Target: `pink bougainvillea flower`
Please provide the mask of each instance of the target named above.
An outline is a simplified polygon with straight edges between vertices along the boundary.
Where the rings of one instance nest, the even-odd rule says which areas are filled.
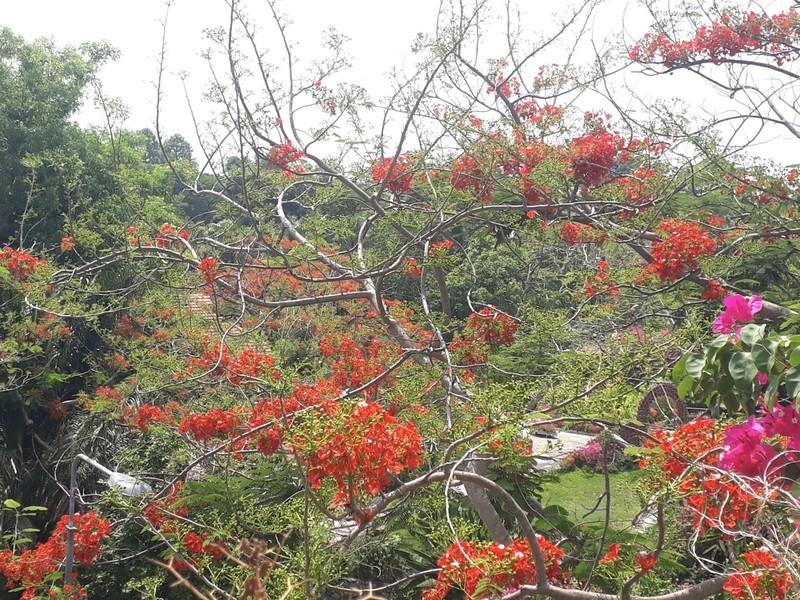
[[[784,405],[776,404],[771,411],[762,406],[763,416],[760,420],[762,426],[767,437],[778,435],[786,436],[793,439],[800,439],[800,415],[796,409],[795,402],[790,405]]]
[[[716,319],[713,326],[713,331],[719,333],[729,333],[738,331],[740,324],[749,322],[753,320],[754,315],[762,309],[763,303],[762,299],[758,296],[754,295],[748,298],[738,294],[734,294],[726,297],[723,301],[726,308]]]
[[[762,423],[752,416],[746,422],[727,428],[723,444],[724,452],[718,461],[718,466],[748,477],[755,477],[767,475],[767,470],[774,474],[774,469],[780,466],[774,463],[778,452],[770,445],[762,443],[763,439],[769,435],[767,430]]]

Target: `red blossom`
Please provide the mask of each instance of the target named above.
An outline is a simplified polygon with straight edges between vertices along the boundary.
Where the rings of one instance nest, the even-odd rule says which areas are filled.
[[[386,179],[386,187],[392,192],[396,194],[401,194],[410,192],[412,188],[413,176],[413,158],[409,153],[398,157],[393,165],[393,158],[386,158],[378,160],[372,167],[372,178],[375,183],[381,183]]]
[[[403,264],[402,268],[402,272],[409,276],[410,279],[415,280],[421,276],[422,272],[415,258],[408,258]]]
[[[23,251],[19,251],[9,247],[5,247],[0,253],[0,263],[7,268],[13,278],[19,281],[25,281],[28,277],[39,269],[45,266],[45,262]]]
[[[769,598],[773,600],[784,600],[794,584],[793,578],[780,561],[769,549],[761,548],[744,553],[742,557],[748,568],[738,568],[736,573],[730,575],[724,586],[724,590],[737,600],[749,600],[753,598]]]
[[[456,190],[466,190],[471,189],[477,201],[487,203],[491,201],[493,189],[492,183],[485,173],[483,168],[476,158],[468,154],[464,154],[454,161],[450,179],[451,183]]]
[[[189,553],[196,554],[206,554],[212,557],[213,560],[217,560],[223,557],[225,554],[221,546],[213,542],[208,541],[209,534],[204,532],[201,536],[194,532],[190,532],[183,536],[183,543]]]
[[[174,424],[174,419],[162,409],[153,405],[143,404],[136,410],[136,417],[133,424],[136,428],[143,432],[147,432],[151,423],[165,423]]]
[[[701,295],[701,298],[706,300],[713,301],[720,300],[727,295],[727,291],[717,280],[710,280]]]
[[[620,296],[620,291],[617,285],[610,279],[610,275],[608,271],[608,263],[605,261],[599,261],[597,264],[598,270],[586,283],[584,287],[584,291],[587,296],[592,297],[601,294],[605,294],[611,296]]]
[[[620,136],[603,129],[599,129],[573,139],[568,152],[570,161],[574,170],[575,177],[587,186],[597,186],[603,183],[608,177],[611,169],[624,147],[624,142]]]
[[[192,413],[181,420],[177,431],[182,434],[191,434],[194,439],[201,442],[206,441],[222,436],[229,436],[242,424],[241,411],[236,409],[223,410],[217,407],[213,407],[205,413]]]
[[[76,245],[73,236],[62,236],[60,244],[60,248],[62,252],[69,252],[73,250]]]
[[[477,313],[473,313],[468,317],[466,325],[461,333],[457,335],[450,345],[450,349],[458,354],[467,364],[476,364],[488,361],[489,351],[502,345],[507,346],[513,344],[518,325],[510,316],[497,310],[496,308],[489,306]]]
[[[216,259],[212,257],[206,257],[199,262],[197,266],[198,270],[202,273],[204,279],[207,285],[213,286],[218,273],[218,269],[219,265]]]
[[[52,535],[45,542],[37,544],[34,549],[26,549],[17,555],[9,551],[0,551],[0,572],[6,579],[8,589],[19,588],[26,590],[22,597],[32,598],[37,597],[37,592],[46,587],[50,588],[51,575],[59,569],[66,553],[67,528],[69,517],[65,514],[59,520]],[[74,559],[76,564],[92,565],[101,551],[101,542],[111,531],[110,522],[91,511],[83,515],[79,514],[74,515],[75,532],[74,537]],[[74,588],[78,596],[84,596],[77,587]],[[73,591],[65,586],[65,592]]]
[[[561,224],[558,236],[562,239],[569,245],[575,245],[583,243],[595,243],[601,245],[605,243],[606,237],[604,232],[599,231],[588,225],[578,223],[569,222]]]
[[[316,410],[315,415],[325,430],[321,435],[310,438],[298,432],[291,442],[299,460],[308,468],[308,481],[312,488],[319,488],[326,477],[335,480],[337,490],[334,496],[334,505],[350,504],[362,493],[374,496],[384,490],[392,481],[391,474],[397,474],[405,470],[415,470],[422,462],[422,438],[413,422],[401,422],[376,403],[360,402],[349,408],[340,402],[329,400],[322,403]]]
[[[654,554],[645,552],[639,552],[636,557],[637,563],[642,571],[646,571],[651,569],[655,566],[656,558]]]
[[[292,170],[297,173],[301,173],[305,170],[296,163],[306,156],[305,153],[295,148],[290,140],[282,144],[273,146],[270,150],[267,156],[267,161],[270,166],[282,170],[286,174],[292,174]]]
[[[423,600],[444,600],[453,588],[461,590],[467,600],[479,600],[497,597],[496,590],[509,590],[523,585],[536,583],[536,570],[530,546],[527,540],[516,540],[508,545],[494,543],[486,544],[479,544],[472,542],[457,542],[451,545],[439,559],[437,563],[441,570],[434,588],[422,593]],[[547,577],[550,583],[562,583],[567,579],[559,564],[566,553],[541,535],[536,537],[545,562]]]
[[[644,269],[643,273],[652,273],[656,275],[663,281],[673,281],[686,274],[697,269],[697,258],[713,254],[717,246],[717,242],[711,238],[711,233],[696,222],[685,222],[674,219],[663,219],[659,225],[658,230],[662,240],[653,242],[650,251],[653,261]]]
[[[720,21],[698,27],[693,37],[687,40],[677,41],[662,33],[645,35],[641,42],[633,47],[629,54],[632,60],[643,63],[661,63],[667,68],[686,66],[699,62],[724,63],[743,53],[758,52],[771,55],[779,65],[793,55],[800,39],[800,16],[795,8],[786,12],[771,16],[736,10],[722,16]]]
[[[615,562],[619,559],[619,552],[622,544],[617,543],[613,543],[609,545],[609,549],[605,555],[599,560],[599,563],[604,564],[611,564]]]

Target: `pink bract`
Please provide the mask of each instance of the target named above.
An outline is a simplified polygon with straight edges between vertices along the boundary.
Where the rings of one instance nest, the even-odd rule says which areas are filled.
[[[717,463],[720,467],[745,476],[754,477],[768,475],[767,471],[773,472],[777,465],[773,465],[778,452],[771,446],[761,442],[767,433],[764,426],[752,416],[746,422],[728,428],[725,435],[724,444],[724,452]]]
[[[715,321],[713,327],[713,331],[717,333],[730,333],[738,330],[740,324],[752,321],[755,314],[759,312],[763,306],[763,301],[759,296],[755,295],[748,298],[738,294],[734,294],[726,297],[723,302],[726,308]]]

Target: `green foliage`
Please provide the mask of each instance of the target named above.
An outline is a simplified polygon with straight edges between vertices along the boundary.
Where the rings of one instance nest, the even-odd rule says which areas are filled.
[[[80,198],[80,177],[76,176],[80,169],[81,157],[86,157],[82,147],[82,133],[68,120],[80,105],[85,87],[102,64],[115,56],[115,51],[107,46],[87,46],[79,50],[71,48],[58,48],[50,41],[44,40],[28,43],[5,27],[0,32],[0,86],[4,91],[0,103],[0,195],[4,199],[0,211],[0,243],[14,239],[29,244],[37,239],[50,244],[60,237],[62,214],[70,212],[70,203]]]
[[[731,415],[739,413],[754,414],[762,392],[767,406],[771,408],[778,397],[795,397],[800,391],[800,336],[766,333],[766,325],[747,324],[738,335],[720,335],[701,352],[694,352],[683,355],[673,368],[672,377],[681,395],[692,401],[704,403],[713,416],[724,411]],[[759,376],[766,378],[763,385],[759,380]]]

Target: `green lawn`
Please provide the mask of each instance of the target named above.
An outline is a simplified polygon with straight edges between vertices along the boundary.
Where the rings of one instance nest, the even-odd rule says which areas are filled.
[[[579,470],[557,475],[557,479],[544,486],[542,502],[544,506],[558,505],[566,509],[570,519],[577,523],[603,522],[605,517],[605,500],[599,504],[597,511],[587,515],[597,504],[604,490],[604,476]],[[630,527],[631,519],[640,512],[641,506],[637,493],[639,488],[638,479],[640,475],[637,471],[610,474],[611,508],[611,525],[618,529],[626,529]]]

